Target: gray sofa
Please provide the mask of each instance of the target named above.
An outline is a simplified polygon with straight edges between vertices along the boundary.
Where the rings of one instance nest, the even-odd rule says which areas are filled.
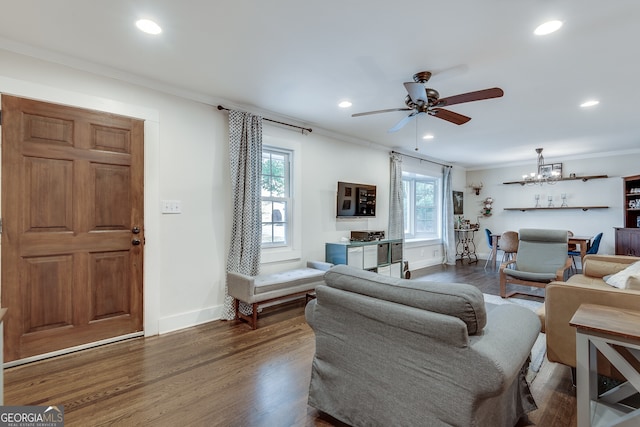
[[[311,406],[353,426],[513,426],[522,415],[536,408],[525,378],[530,352],[540,330],[539,318],[532,311],[514,304],[485,305],[482,293],[471,285],[397,279],[341,265],[331,268],[325,275],[325,285],[316,286],[317,298],[306,306],[306,319],[315,332],[316,342],[308,401]]]

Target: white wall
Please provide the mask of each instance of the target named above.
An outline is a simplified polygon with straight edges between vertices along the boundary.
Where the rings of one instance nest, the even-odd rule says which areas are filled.
[[[563,176],[568,177],[571,172],[577,176],[608,175],[609,178],[584,181],[562,181],[552,185],[545,184],[541,186],[504,185],[503,182],[520,180],[524,174],[532,172],[535,167],[535,154],[532,158],[531,164],[472,171],[467,171],[467,184],[483,182],[484,186],[477,197],[469,187],[465,193],[465,217],[474,219],[480,212],[482,205],[481,201],[490,196],[494,198],[493,215],[487,218],[480,216],[481,233],[477,233],[475,241],[480,256],[485,258],[489,252],[483,230],[487,228],[496,233],[523,228],[554,228],[571,230],[575,235],[594,235],[600,232],[604,233],[599,252],[603,254],[614,254],[614,227],[623,227],[623,216],[622,205],[623,201],[622,176],[635,175],[640,171],[640,151],[594,158],[569,159],[547,159],[548,162],[563,164]],[[535,207],[535,194],[540,194],[540,206],[548,206],[548,196],[552,196],[554,206],[561,206],[561,193],[567,194],[567,205],[572,206],[608,206],[608,209],[581,210],[519,211],[504,211],[505,207]]]
[[[225,257],[229,216],[228,208],[229,192],[226,147],[227,135],[226,118],[211,106],[134,85],[0,50],[0,93],[8,94],[138,117],[145,119],[145,278],[144,321],[145,333],[149,335],[203,322],[219,316],[223,292]],[[183,215],[160,215],[160,202],[163,198],[182,200]]]
[[[5,51],[0,50],[0,92],[13,95],[144,118],[145,122],[145,334],[150,335],[169,331],[220,318],[223,303],[226,257],[232,219],[230,206],[227,115],[211,105],[140,86]],[[301,214],[297,223],[301,238],[297,245],[298,256],[285,262],[265,262],[263,271],[268,272],[303,265],[306,260],[324,260],[324,243],[348,237],[351,230],[371,229],[388,231],[389,154],[387,149],[341,141],[315,130],[309,135],[265,123],[265,137],[270,143],[280,141],[294,149],[296,166],[299,170],[296,207]],[[335,220],[337,181],[357,182],[377,185],[377,218],[353,220]],[[408,248],[405,254],[412,268],[439,263],[443,254],[437,244],[438,255],[419,246]],[[164,215],[160,214],[160,202],[165,199],[182,201],[182,215]],[[462,190],[465,184],[464,170],[454,170],[454,189]]]

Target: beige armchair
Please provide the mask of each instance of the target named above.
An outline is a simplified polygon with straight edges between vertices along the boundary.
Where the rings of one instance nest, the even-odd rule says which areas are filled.
[[[507,285],[511,284],[544,288],[553,280],[564,280],[572,264],[571,259],[568,255],[568,235],[566,230],[536,229],[520,229],[519,234],[519,242],[516,258],[502,264],[499,271],[500,283],[500,295],[505,298],[518,294],[539,296],[525,291],[514,291],[507,293]]]
[[[619,289],[606,284],[602,277],[610,274],[614,274],[624,269],[634,262],[640,261],[638,257],[593,254],[584,256],[583,273],[571,276],[566,282],[553,282],[546,286],[546,296],[544,306],[538,313],[542,320],[543,330],[546,334],[548,360],[576,368],[576,351],[575,344],[576,330],[569,325],[569,321],[581,304],[596,304],[625,309],[637,310],[640,305],[640,290]],[[619,377],[605,358],[599,358],[598,369],[600,374],[610,377]]]

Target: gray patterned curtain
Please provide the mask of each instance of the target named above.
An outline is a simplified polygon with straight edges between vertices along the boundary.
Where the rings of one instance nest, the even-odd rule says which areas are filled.
[[[403,204],[402,168],[402,156],[396,153],[392,153],[390,157],[390,194],[389,215],[388,238],[391,239],[402,239],[404,236],[404,226],[403,221],[404,217]]]
[[[239,111],[229,110],[229,123],[230,163],[233,206],[233,221],[230,245],[227,262],[227,270],[249,275],[258,275],[260,266],[262,220],[261,215],[261,185],[262,163],[262,117]],[[223,319],[232,320],[235,315],[234,298],[228,295],[228,288],[225,283],[225,295]],[[251,306],[240,302],[240,310],[244,313],[249,315],[253,312]]]
[[[453,265],[456,263],[456,251],[454,231],[453,197],[451,167],[445,165],[443,173],[443,183],[444,181],[442,211],[443,215],[442,228],[443,226],[442,236],[444,252],[443,263]]]

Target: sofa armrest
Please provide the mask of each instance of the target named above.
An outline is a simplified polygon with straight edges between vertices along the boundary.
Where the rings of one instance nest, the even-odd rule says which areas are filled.
[[[528,357],[541,329],[541,325],[538,317],[533,311],[515,304],[504,304],[496,307],[489,311],[487,324],[482,335],[470,337],[470,348],[481,354],[495,366],[495,381],[502,381],[502,387],[506,388],[520,371]]]
[[[545,308],[545,328],[547,344],[547,356],[550,361],[561,363],[572,367],[576,367],[575,329],[568,324],[570,320],[581,304],[596,304],[624,309],[637,309],[640,305],[640,291],[618,289],[607,285],[604,282],[600,284],[595,283],[587,284],[568,282],[552,282],[546,287]]]
[[[624,269],[635,262],[640,261],[639,257],[616,255],[603,255],[589,254],[584,257],[583,264],[583,274],[590,277],[601,278],[607,275],[614,274]]]

